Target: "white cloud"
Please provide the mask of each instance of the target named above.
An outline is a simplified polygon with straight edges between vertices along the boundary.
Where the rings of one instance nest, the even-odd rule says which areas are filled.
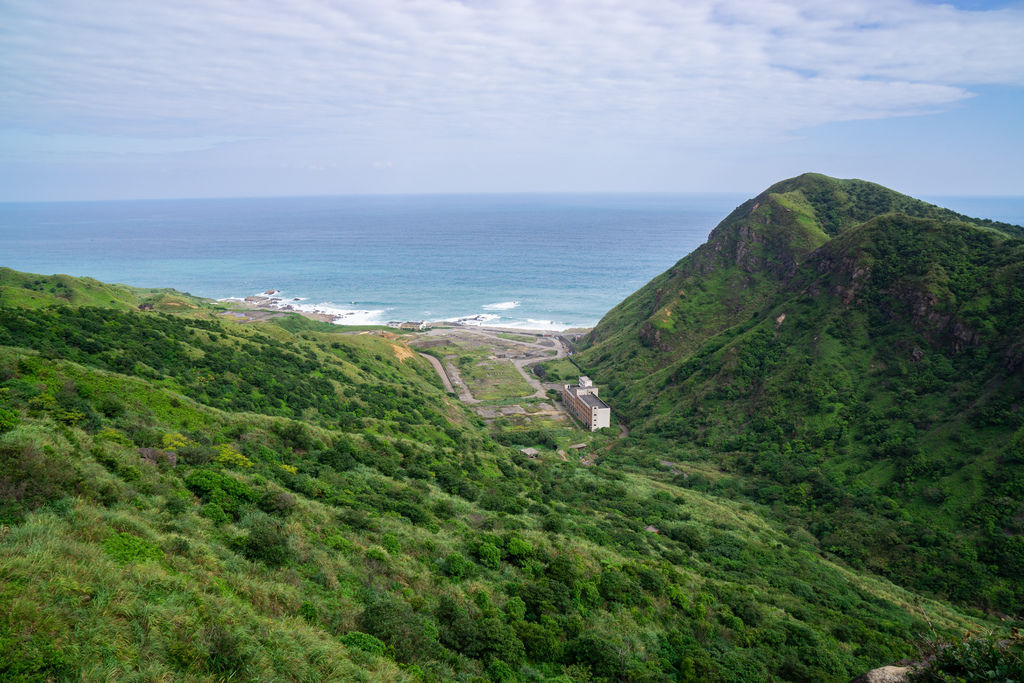
[[[336,146],[375,148],[366,164],[423,140],[574,145],[603,141],[709,145],[773,136],[832,121],[891,117],[934,111],[969,97],[972,87],[985,84],[1024,85],[1024,11],[1009,9],[976,13],[904,0],[849,0],[840,4],[806,0],[480,0],[472,3],[449,0],[180,0],[155,3],[132,0],[25,0],[5,3],[0,42],[0,127],[50,135],[207,139],[227,138],[329,140]]]

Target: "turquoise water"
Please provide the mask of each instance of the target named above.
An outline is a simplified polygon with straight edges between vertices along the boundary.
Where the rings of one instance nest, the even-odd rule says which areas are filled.
[[[704,242],[711,229],[746,197],[734,194],[691,195],[509,195],[334,197],[0,204],[0,264],[27,272],[72,274],[145,287],[170,287],[213,298],[242,297],[275,288],[291,304],[336,313],[349,323],[466,318],[501,326],[554,329],[594,325],[607,310]],[[1024,223],[1024,198],[959,198],[961,212]]]

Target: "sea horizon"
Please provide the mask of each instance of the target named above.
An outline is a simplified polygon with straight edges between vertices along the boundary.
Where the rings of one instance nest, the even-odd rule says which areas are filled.
[[[384,324],[390,321],[450,320],[512,328],[556,330],[594,326],[609,309],[701,245],[716,225],[748,196],[736,193],[573,193],[482,193],[46,201],[0,203],[0,237],[5,245],[0,265],[41,274],[61,273],[142,287],[167,287],[214,299],[240,299],[276,289],[283,305],[331,314],[342,324]],[[969,216],[1024,224],[1024,197],[960,197],[923,198]]]

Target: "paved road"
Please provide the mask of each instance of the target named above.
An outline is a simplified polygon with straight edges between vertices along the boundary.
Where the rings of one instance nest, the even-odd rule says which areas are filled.
[[[479,400],[473,397],[466,384],[462,379],[458,369],[453,363],[446,361],[444,365],[446,371],[452,382],[456,387],[457,392],[461,401],[468,404],[472,404],[479,403]]]
[[[553,341],[553,346],[547,345],[537,342],[526,342],[502,339],[498,333],[523,333],[520,331],[470,327],[460,327],[459,332],[488,338],[506,344],[510,341],[537,353],[526,358],[516,359],[508,359],[535,392],[522,398],[547,398],[545,387],[538,379],[526,370],[526,366],[547,360],[561,359],[567,357],[567,350],[561,340],[553,336],[547,336],[543,339]],[[446,390],[457,393],[464,403],[478,403],[479,401],[473,397],[454,364],[448,362],[442,363],[436,358],[427,354],[419,353],[428,360],[438,373],[445,385]],[[552,348],[555,352],[555,356],[548,355]]]
[[[546,398],[546,390],[540,381],[530,373],[525,370],[526,366],[542,361],[560,359],[566,357],[567,351],[562,342],[555,337],[544,337],[554,342],[554,349],[556,353],[554,358],[546,354],[553,349],[549,346],[535,342],[514,341],[515,343],[541,352],[536,356],[520,359],[512,359],[511,362],[527,383],[535,390],[534,394],[523,398]],[[484,328],[467,328],[466,331],[479,335],[501,340],[497,332]]]
[[[454,388],[450,380],[441,363],[438,359],[431,355],[420,352],[418,352],[420,356],[426,359],[434,368],[438,374],[443,384],[446,391],[452,393],[456,393]]]

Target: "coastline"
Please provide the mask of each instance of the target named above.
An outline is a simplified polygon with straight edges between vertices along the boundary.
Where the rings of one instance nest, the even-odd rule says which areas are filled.
[[[249,321],[263,320],[287,313],[295,313],[310,319],[340,326],[358,326],[373,325],[398,329],[404,328],[378,321],[365,320],[365,316],[376,314],[376,311],[344,311],[325,304],[315,305],[301,304],[302,299],[298,297],[289,298],[280,296],[280,290],[270,289],[260,294],[243,297],[226,297],[216,301],[250,311],[271,314],[266,316],[250,317]],[[577,326],[553,328],[494,325],[484,324],[493,317],[489,314],[479,314],[451,319],[409,322],[404,322],[400,325],[423,325],[423,329],[447,327],[461,327],[513,334],[520,333],[548,336],[567,334],[577,335],[589,331],[592,327]]]
[[[367,322],[356,320],[349,322],[344,321],[346,317],[374,313],[370,311],[333,312],[325,309],[330,307],[313,306],[306,304],[299,304],[303,299],[299,297],[286,298],[278,296],[279,290],[270,289],[260,294],[243,297],[229,297],[217,300],[222,303],[227,303],[250,310],[267,311],[289,313],[296,313],[310,319],[335,324],[344,325],[381,324],[376,322]]]
[[[519,305],[511,306],[489,304],[482,307],[486,312],[444,319],[411,321],[394,320],[385,322],[381,319],[386,310],[343,309],[328,303],[313,304],[303,303],[306,299],[299,297],[286,297],[281,295],[281,290],[271,288],[258,294],[241,297],[227,297],[216,300],[221,303],[252,311],[261,311],[271,314],[296,313],[310,319],[342,326],[377,326],[411,330],[419,330],[434,327],[462,327],[512,333],[528,333],[549,335],[570,333],[579,334],[579,330],[589,330],[593,326],[569,325],[557,325],[552,321],[542,321],[530,319],[523,323],[500,324],[502,316],[489,311],[499,310],[504,311]],[[535,322],[538,326],[528,326]]]

